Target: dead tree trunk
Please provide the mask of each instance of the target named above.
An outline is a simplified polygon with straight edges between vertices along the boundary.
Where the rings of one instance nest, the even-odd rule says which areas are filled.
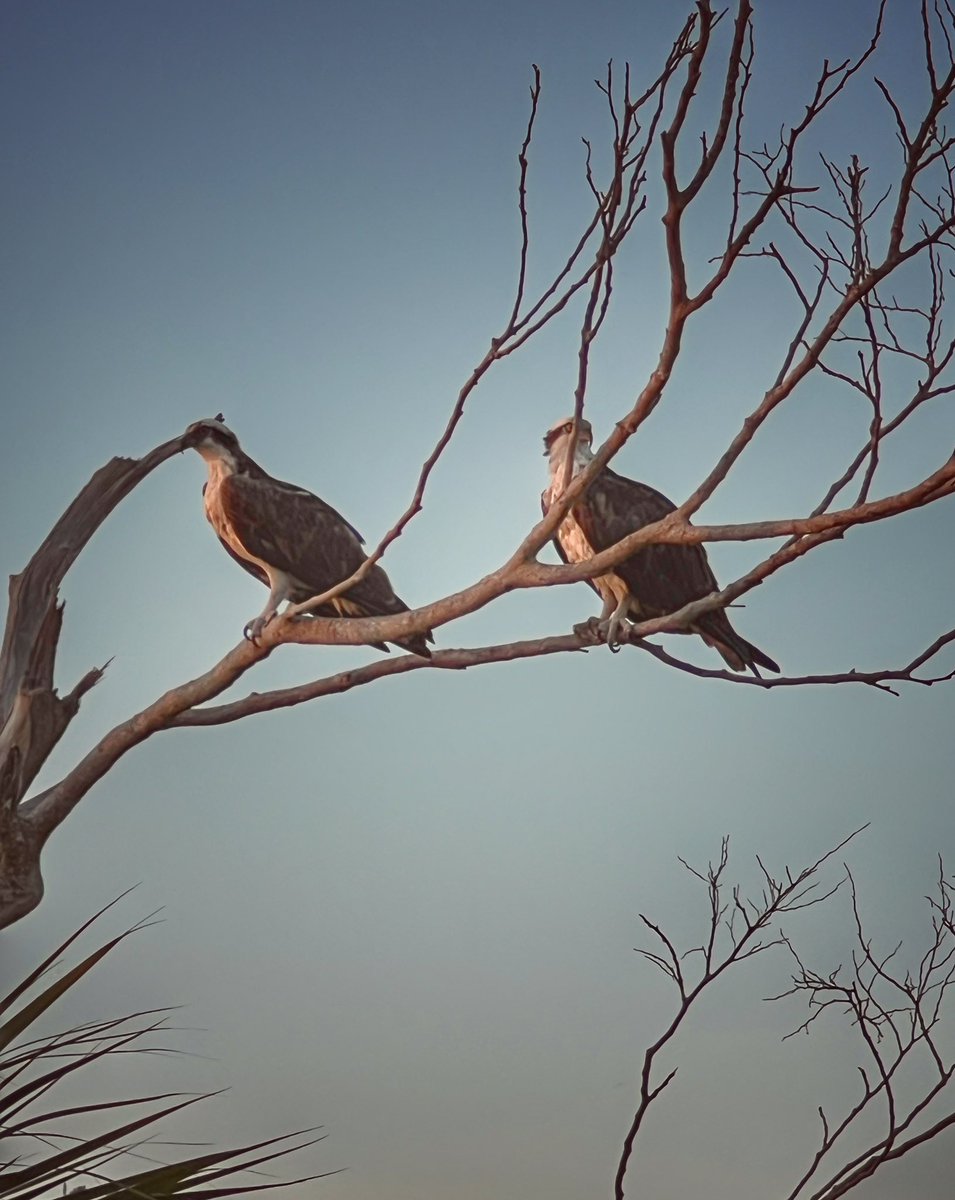
[[[55,657],[62,624],[63,606],[57,595],[64,575],[95,532],[115,507],[144,477],[181,448],[181,437],[164,443],[140,459],[116,458],[97,471],[59,520],[21,574],[10,577],[7,621],[0,657],[0,928],[10,924],[36,908],[44,892],[39,857],[50,830],[36,821],[24,796],[77,711],[82,697],[99,681],[105,668],[93,668],[64,696],[58,695],[54,682]]]

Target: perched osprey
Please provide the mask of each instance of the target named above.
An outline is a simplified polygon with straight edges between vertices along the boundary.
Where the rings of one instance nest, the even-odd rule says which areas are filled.
[[[245,636],[255,642],[284,600],[300,604],[351,575],[365,560],[361,536],[336,510],[308,491],[272,477],[243,452],[234,433],[225,426],[221,415],[193,423],[183,437],[183,448],[195,448],[208,464],[208,480],[203,489],[205,513],[225,549],[241,566],[271,589],[262,613],[245,626]],[[365,577],[341,595],[310,611],[313,615],[328,617],[384,616],[408,611],[407,605],[397,597],[384,570],[375,563]],[[431,657],[427,643],[434,640],[429,632],[395,644],[420,656]],[[384,643],[374,645],[387,652]]]
[[[607,623],[607,642],[613,648],[621,620],[645,620],[673,613],[688,603],[719,590],[702,544],[652,544],[642,548],[604,574],[587,581],[605,602],[600,620]],[[590,558],[641,528],[667,516],[677,507],[655,489],[604,468],[579,497],[556,531],[554,544],[563,562],[576,563]],[[718,651],[732,670],[742,671],[749,667],[758,675],[758,666],[777,673],[779,665],[735,631],[724,608],[717,608],[700,616],[690,629]],[[556,423],[544,437],[545,455],[549,456],[550,484],[541,497],[544,515],[563,492],[565,470],[573,429],[572,417]],[[581,420],[573,450],[573,476],[583,470],[592,459],[592,429],[589,421]]]

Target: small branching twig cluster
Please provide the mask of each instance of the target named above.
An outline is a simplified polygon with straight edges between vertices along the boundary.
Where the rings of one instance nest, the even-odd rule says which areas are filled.
[[[914,971],[897,966],[902,950],[901,942],[885,953],[877,953],[864,928],[855,881],[848,870],[856,943],[849,963],[823,975],[805,964],[788,938],[783,939],[796,965],[791,988],[774,999],[795,995],[806,998],[810,1014],[794,1033],[808,1033],[816,1022],[829,1015],[846,1019],[860,1040],[866,1063],[858,1068],[862,1086],[858,1098],[839,1119],[831,1119],[821,1105],[818,1110],[821,1127],[820,1143],[808,1169],[788,1195],[787,1200],[837,1200],[873,1174],[883,1163],[898,1159],[955,1125],[955,1111],[939,1113],[933,1108],[955,1075],[955,1058],[946,1055],[938,1033],[944,1005],[955,976],[955,928],[953,924],[953,891],[940,859],[935,895],[927,897],[931,914],[931,939]],[[880,1112],[884,1133],[834,1166],[840,1151],[859,1127],[862,1115]],[[918,1069],[922,1083],[915,1094],[899,1085],[904,1070]]]
[[[702,942],[683,951],[658,923],[640,915],[655,944],[637,952],[666,976],[677,992],[676,1011],[659,1037],[645,1050],[641,1066],[638,1103],[624,1143],[615,1178],[615,1197],[622,1200],[640,1134],[652,1105],[676,1079],[677,1067],[660,1074],[659,1058],[672,1047],[698,999],[731,968],[774,947],[784,947],[796,963],[791,986],[772,1000],[795,996],[807,999],[809,1014],[793,1033],[809,1033],[824,1016],[843,1018],[859,1038],[866,1063],[858,1068],[863,1087],[858,1098],[838,1120],[829,1117],[822,1106],[817,1109],[822,1127],[819,1145],[806,1169],[787,1196],[787,1200],[837,1200],[875,1173],[882,1164],[899,1158],[955,1126],[955,1108],[939,1112],[942,1096],[955,1074],[955,1058],[946,1055],[939,1033],[946,999],[955,977],[955,895],[940,861],[935,895],[929,897],[931,936],[915,970],[900,969],[901,943],[885,953],[877,952],[864,928],[855,881],[848,867],[834,886],[823,886],[818,874],[862,830],[857,830],[814,863],[794,874],[788,868],[778,878],[757,858],[764,885],[757,900],[744,898],[739,886],[727,883],[728,839],[723,840],[719,859],[703,872],[679,861],[706,888],[707,914]],[[823,974],[807,965],[780,924],[780,919],[829,900],[847,884],[851,897],[855,945],[848,965]],[[861,1119],[880,1112],[883,1132],[871,1137]],[[905,1068],[919,1067],[902,1089],[899,1078]]]
[[[615,1178],[615,1198],[621,1200],[636,1141],[653,1103],[677,1076],[676,1067],[659,1079],[654,1075],[660,1056],[671,1046],[697,1000],[731,968],[774,947],[788,943],[777,927],[779,918],[826,901],[840,888],[840,883],[820,891],[819,870],[862,830],[857,830],[814,863],[793,874],[787,867],[781,878],[774,877],[761,860],[757,860],[764,880],[759,900],[745,899],[739,885],[727,885],[726,874],[729,858],[729,839],[724,837],[718,861],[702,872],[680,859],[681,864],[706,888],[708,914],[702,943],[681,951],[660,925],[641,913],[641,920],[654,936],[657,949],[638,948],[637,952],[672,981],[679,996],[676,1011],[661,1035],[645,1050],[640,1075],[639,1101],[624,1143]]]

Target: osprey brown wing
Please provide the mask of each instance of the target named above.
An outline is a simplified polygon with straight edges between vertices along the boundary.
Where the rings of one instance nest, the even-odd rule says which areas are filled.
[[[652,544],[640,549],[613,569],[639,603],[641,615],[646,618],[667,615],[720,589],[702,544]],[[663,518],[677,507],[654,488],[604,469],[574,508],[575,517],[595,552],[609,548],[631,533]],[[727,660],[738,660],[737,670],[752,663],[778,673],[778,664],[736,632],[723,608],[705,613],[694,622],[694,628],[707,640],[729,652]]]
[[[702,545],[653,544],[642,548],[612,569],[626,582],[630,591],[639,601],[641,610],[647,617],[665,615],[690,602],[719,589]],[[575,516],[595,552],[605,550],[630,534],[669,515],[677,506],[649,485],[625,478],[605,468],[575,507]]]
[[[234,473],[221,482],[219,497],[223,512],[249,554],[288,575],[294,586],[290,598],[297,604],[324,591],[351,575],[366,559],[360,535],[335,509],[309,491],[269,478]],[[408,611],[407,605],[397,597],[384,570],[376,563],[364,577],[340,597],[312,610],[319,616],[386,616]],[[415,653],[428,654],[424,637],[408,643]],[[244,564],[255,575],[255,566]],[[280,496],[280,512],[275,502]]]
[[[303,585],[313,586],[316,594],[351,574],[365,559],[358,533],[333,509],[311,493],[273,480],[235,474],[225,478],[220,485],[219,500],[223,513],[249,555],[285,572]]]

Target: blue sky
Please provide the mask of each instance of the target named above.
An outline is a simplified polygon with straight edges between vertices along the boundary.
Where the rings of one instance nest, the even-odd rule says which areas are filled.
[[[141,880],[129,917],[165,904],[165,919],[107,968],[91,1005],[188,1004],[189,1046],[205,1056],[159,1067],[170,1087],[234,1086],[203,1119],[202,1134],[225,1141],[321,1122],[330,1130],[316,1169],[350,1168],[320,1187],[333,1200],[575,1197],[607,1190],[634,1100],[637,1050],[657,1035],[668,1012],[665,990],[633,954],[643,910],[692,935],[695,897],[676,856],[702,865],[729,833],[738,870],[754,884],[753,856],[799,866],[870,821],[850,854],[866,908],[891,940],[917,934],[938,851],[951,855],[951,689],[761,691],[678,676],[638,653],[592,653],[457,673],[423,672],[238,726],[162,735],[128,756],[55,836],[46,852],[44,906],[4,937],[12,970],[128,884]],[[375,542],[403,508],[460,387],[511,309],[517,262],[516,164],[535,61],[545,81],[531,171],[531,278],[539,286],[563,260],[588,212],[581,138],[607,136],[596,78],[612,58],[647,79],[678,28],[682,8],[666,1],[508,4],[8,3],[0,14],[0,148],[4,163],[0,369],[5,400],[0,561],[16,572],[91,472],[114,454],[137,454],[218,410],[265,469],[317,491]],[[113,724],[221,657],[264,598],[220,550],[201,513],[202,462],[190,454],[165,465],[109,520],[67,580],[60,686],[115,657],[48,767],[51,782]],[[704,1189],[717,1200],[781,1190],[814,1148],[816,1104],[852,1094],[855,1050],[844,1035],[779,1043],[797,1013],[759,1003],[786,981],[785,960],[765,960],[703,1009],[678,1050],[679,1083],[654,1117],[633,1184],[653,1200]],[[431,486],[425,510],[386,559],[396,589],[412,605],[439,598],[501,564],[536,518],[544,474],[540,434],[573,405],[577,309],[485,380]],[[949,507],[939,506],[832,544],[751,594],[735,623],[792,674],[902,663],[950,624]],[[663,406],[615,465],[681,500],[699,482],[770,383],[792,332],[792,303],[755,262],[695,324]],[[769,424],[703,514],[715,522],[808,512],[867,431],[864,404],[814,384]],[[753,146],[800,114],[822,57],[839,60],[866,42],[873,4],[757,4],[757,71],[747,109]],[[659,211],[651,204],[620,263],[615,311],[595,351],[588,411],[600,435],[629,408],[658,355],[667,295]],[[438,633],[443,647],[559,633],[595,610],[583,585],[513,596]],[[814,147],[871,161],[874,193],[896,163],[891,123],[868,78],[822,126]],[[885,466],[884,491],[917,481],[955,441],[951,408],[940,402]],[[910,106],[920,98],[918,25],[900,3],[876,69]],[[257,690],[324,675],[373,652],[286,647],[245,682]],[[948,1196],[950,1145],[863,1192],[875,1200]],[[849,913],[837,903],[829,921],[805,921],[807,943],[831,966],[845,956]],[[724,209],[715,194],[695,217],[689,241],[697,274],[718,245]],[[722,580],[755,562],[753,547],[717,546],[710,555]],[[681,639],[679,650],[706,664],[713,656]]]

